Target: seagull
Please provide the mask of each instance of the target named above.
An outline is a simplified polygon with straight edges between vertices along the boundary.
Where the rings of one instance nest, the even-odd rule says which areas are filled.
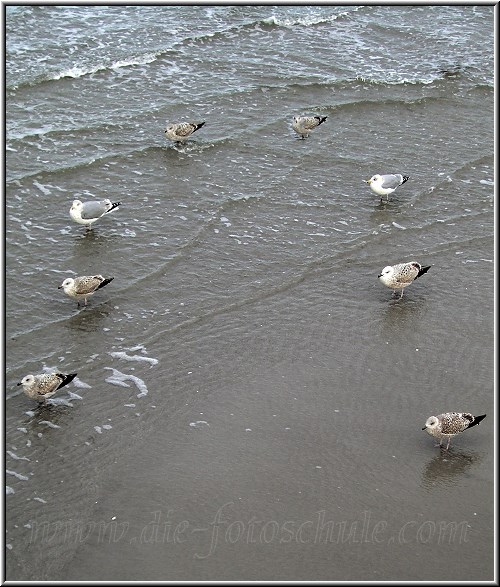
[[[205,121],[198,123],[191,122],[169,124],[164,132],[168,139],[178,142],[182,142],[186,140],[189,136],[195,132],[204,125],[205,125]]]
[[[449,447],[451,438],[469,428],[478,424],[486,417],[486,414],[478,416],[474,416],[469,413],[448,412],[435,416],[430,416],[427,420],[423,428],[426,432],[440,441],[439,446],[441,446],[444,437],[448,436],[448,441],[446,451]]]
[[[403,297],[404,288],[411,284],[416,279],[427,272],[431,266],[422,267],[420,263],[413,261],[410,262],[397,264],[392,266],[386,266],[378,276],[381,282],[388,287],[394,289],[393,296],[397,289],[401,289],[400,299]]]
[[[17,385],[22,385],[24,393],[30,398],[37,401],[47,403],[47,399],[54,395],[56,391],[68,384],[77,376],[77,373],[64,374],[64,373],[54,372],[56,373],[33,375],[26,375]]]
[[[368,180],[362,180],[370,185],[371,189],[378,195],[387,197],[387,201],[389,201],[389,194],[395,191],[395,189],[407,181],[410,177],[406,175],[396,174],[392,174],[382,175],[376,174]]]
[[[101,275],[96,275],[94,276],[82,276],[74,278],[69,278],[65,279],[58,289],[63,289],[68,296],[75,298],[78,302],[78,308],[80,305],[79,299],[84,299],[84,305],[87,305],[87,297],[91,296],[99,289],[105,286],[112,281],[115,277],[105,278]]]
[[[116,202],[112,203],[108,198],[101,201],[89,201],[83,202],[79,200],[74,200],[70,210],[70,217],[76,222],[80,224],[86,225],[88,230],[92,228],[93,223],[104,215],[110,212],[119,206],[120,206],[121,202]]]
[[[292,127],[299,135],[300,133],[302,139],[306,138],[312,130],[327,120],[327,116],[294,116],[293,119]]]

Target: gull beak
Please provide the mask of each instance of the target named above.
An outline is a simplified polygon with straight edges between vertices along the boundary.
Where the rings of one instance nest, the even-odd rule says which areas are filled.
[[[367,180],[361,180],[368,184],[372,183],[371,182],[371,179]]]
[[[62,285],[58,286],[58,289],[61,289],[62,287]]]
[[[380,274],[376,277],[380,278],[382,275],[383,274]]]
[[[19,386],[23,384],[20,382],[16,384],[18,385],[16,386]]]
[[[426,430],[427,427],[425,425],[422,429],[422,430]]]

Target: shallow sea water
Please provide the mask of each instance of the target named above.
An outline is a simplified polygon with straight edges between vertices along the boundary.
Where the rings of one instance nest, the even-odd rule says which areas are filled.
[[[493,579],[494,340],[493,6],[72,6],[6,6],[6,508],[7,580],[489,580]],[[482,424],[452,440],[450,451],[441,451],[421,429],[429,415],[447,410],[489,414]],[[55,369],[79,374],[45,406],[37,406],[15,385],[26,375]],[[376,279],[383,266],[411,259],[433,267],[398,299]],[[99,274],[116,278],[80,308],[57,288],[67,276]],[[123,202],[89,231],[71,221],[68,211],[74,198]],[[376,173],[405,173],[411,178],[382,203],[363,181]],[[162,134],[167,122],[206,120],[185,145],[173,145]],[[301,141],[291,128],[292,116],[301,113],[329,116],[307,139]]]

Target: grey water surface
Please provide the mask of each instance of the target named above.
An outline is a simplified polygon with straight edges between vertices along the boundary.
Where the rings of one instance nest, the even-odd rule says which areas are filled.
[[[494,6],[427,6],[5,6],[6,64],[6,378],[6,579],[11,580],[493,580],[494,280],[493,50]],[[421,429],[428,416],[450,410],[489,414],[482,424],[453,439],[448,453]],[[45,406],[38,406],[15,385],[27,374],[55,370],[79,374]],[[376,278],[385,265],[414,260],[433,267],[398,298]],[[98,274],[115,279],[81,307],[57,288],[66,277]],[[68,216],[72,200],[108,199],[122,204],[87,231]],[[411,178],[382,203],[364,181],[376,173],[402,173]],[[163,136],[168,122],[207,121],[184,145],[175,145]],[[303,141],[290,126],[296,113],[329,117]]]

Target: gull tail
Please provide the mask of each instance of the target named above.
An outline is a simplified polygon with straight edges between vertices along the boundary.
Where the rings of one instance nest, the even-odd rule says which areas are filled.
[[[96,289],[100,289],[102,288],[111,282],[114,278],[115,277],[109,277],[111,278],[106,278],[100,283]]]
[[[316,116],[314,117],[318,122],[318,126],[327,120],[327,116],[321,117],[323,116]]]
[[[479,424],[486,416],[486,414],[482,415],[473,417],[474,418],[472,422],[469,424],[468,428]]]
[[[401,185],[410,179],[410,177],[406,175],[402,175],[402,181]]]
[[[421,267],[416,277],[414,278],[416,279],[426,273],[431,267],[432,266],[424,266],[426,267]]]
[[[72,381],[77,375],[77,373],[72,373],[67,375],[61,373],[57,373],[58,376],[62,378],[62,381],[58,388],[59,389],[63,387]]]
[[[206,121],[203,121],[199,123],[193,123],[193,125],[195,126],[195,130],[194,128],[193,133],[195,132],[203,126],[205,125]]]
[[[106,213],[108,213],[112,211],[116,208],[121,205],[121,202],[113,202],[111,205],[110,209],[109,210],[108,209]]]

